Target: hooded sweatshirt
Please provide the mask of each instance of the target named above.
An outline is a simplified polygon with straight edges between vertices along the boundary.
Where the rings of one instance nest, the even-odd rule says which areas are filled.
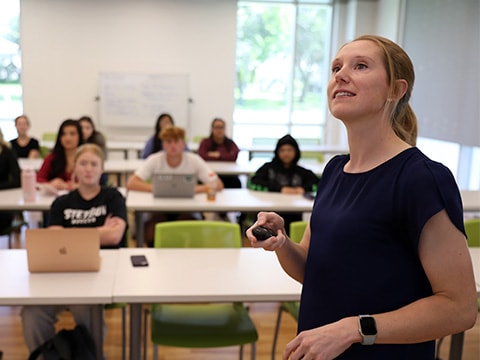
[[[260,167],[250,181],[251,187],[262,190],[267,190],[273,192],[280,192],[283,187],[303,187],[306,192],[312,192],[320,180],[312,171],[298,165],[301,154],[297,141],[290,135],[286,135],[278,140],[274,153],[274,157],[271,162],[266,163]],[[279,157],[279,151],[281,147],[286,145],[290,145],[295,149],[296,155],[291,164],[284,164]]]

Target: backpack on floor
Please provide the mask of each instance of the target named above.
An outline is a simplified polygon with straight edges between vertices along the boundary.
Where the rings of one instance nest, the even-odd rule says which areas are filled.
[[[43,354],[44,360],[97,360],[95,344],[90,334],[84,325],[78,325],[72,330],[61,330],[53,337],[40,346],[31,353],[28,360],[34,360]]]

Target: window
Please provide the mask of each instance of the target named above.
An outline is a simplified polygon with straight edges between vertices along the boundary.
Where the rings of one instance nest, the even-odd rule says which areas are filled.
[[[262,2],[249,2],[238,2],[237,25],[236,80],[233,137],[239,146],[249,146],[253,144],[271,143],[285,134],[289,133],[302,143],[323,143],[325,138],[325,121],[327,112],[326,97],[326,85],[329,76],[330,50],[330,37],[332,17],[332,5],[330,1]]]
[[[2,129],[5,139],[10,139],[16,137],[16,131],[12,119],[23,113],[22,96],[22,89],[20,81],[21,77],[21,65],[19,24],[20,0],[2,0],[2,9],[0,13],[0,128]]]

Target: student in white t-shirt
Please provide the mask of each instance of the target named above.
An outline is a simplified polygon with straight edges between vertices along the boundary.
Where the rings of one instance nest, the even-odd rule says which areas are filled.
[[[129,177],[126,186],[128,190],[132,190],[152,192],[152,185],[150,181],[154,173],[156,174],[187,173],[195,173],[200,183],[196,185],[195,192],[198,193],[207,192],[209,182],[216,180],[218,192],[223,189],[224,185],[216,173],[211,170],[206,162],[199,155],[185,151],[185,130],[179,127],[171,126],[162,130],[160,136],[163,146],[163,151],[158,152],[151,155],[147,158],[140,168],[136,170],[134,174]],[[201,214],[183,213],[170,214],[164,213],[154,213],[151,217],[145,224],[145,242],[151,246],[153,243],[154,225],[158,222],[185,219],[197,219],[201,218]]]

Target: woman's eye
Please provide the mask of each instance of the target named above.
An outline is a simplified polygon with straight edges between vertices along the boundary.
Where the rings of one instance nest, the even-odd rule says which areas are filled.
[[[369,67],[365,64],[359,64],[355,67],[360,70],[366,69]]]
[[[332,67],[332,73],[336,73],[340,70],[340,66],[336,66]]]

